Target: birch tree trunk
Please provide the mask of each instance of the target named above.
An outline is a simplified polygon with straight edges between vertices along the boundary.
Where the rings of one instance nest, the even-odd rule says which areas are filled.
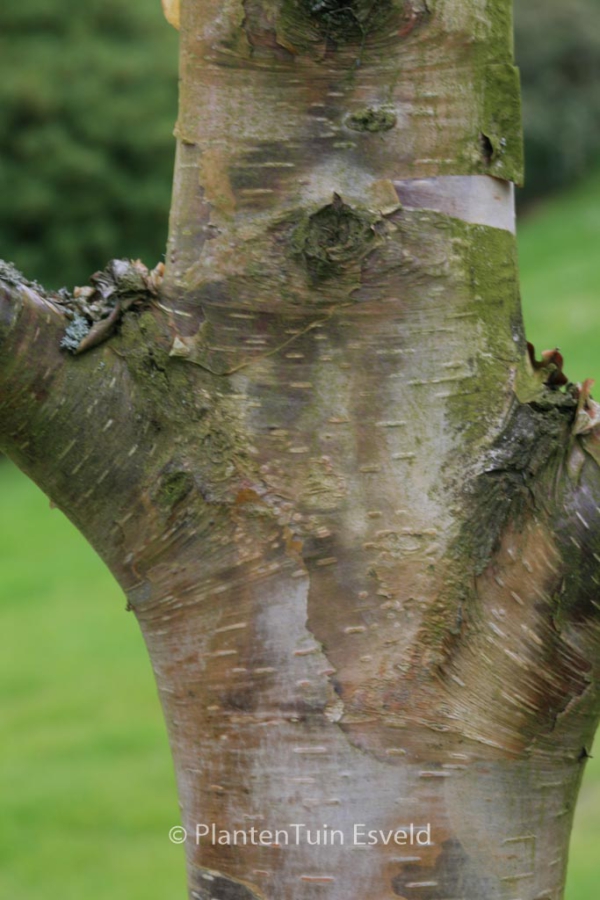
[[[181,93],[176,170],[166,273],[120,262],[94,277],[94,289],[52,296],[5,265],[1,270],[0,367],[1,445],[86,535],[122,585],[147,641],[170,735],[185,828],[190,897],[196,900],[560,900],[574,803],[598,717],[600,508],[598,409],[585,386],[567,385],[557,351],[536,360],[525,344],[519,303],[512,190],[522,174],[518,75],[513,66],[510,0],[183,0],[181,12]]]

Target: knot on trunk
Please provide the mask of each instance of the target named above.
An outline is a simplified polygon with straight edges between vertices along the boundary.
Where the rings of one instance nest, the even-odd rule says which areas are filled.
[[[333,201],[299,223],[293,234],[292,241],[295,252],[303,257],[312,280],[321,281],[340,274],[348,266],[358,261],[373,248],[376,236],[375,227],[376,217],[365,211],[355,209],[344,203],[339,194],[334,194]]]

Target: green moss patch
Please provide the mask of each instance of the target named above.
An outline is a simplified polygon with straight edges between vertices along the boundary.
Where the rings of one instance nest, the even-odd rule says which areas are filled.
[[[391,130],[396,124],[397,120],[395,114],[388,110],[382,109],[367,108],[357,111],[350,115],[346,120],[346,124],[350,129],[361,132],[368,132],[373,133]]]
[[[180,470],[173,470],[165,473],[160,481],[157,494],[157,499],[160,505],[171,508],[186,497],[190,492],[193,486],[193,477],[189,472]]]
[[[489,174],[522,185],[524,180],[521,97],[519,71],[514,66],[506,64],[486,66],[484,80],[483,118],[481,128],[482,157]]]

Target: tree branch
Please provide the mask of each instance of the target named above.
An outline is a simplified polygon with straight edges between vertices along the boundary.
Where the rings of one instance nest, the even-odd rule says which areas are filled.
[[[64,313],[39,284],[29,281],[10,264],[0,262],[0,439],[4,450],[24,451],[30,442],[30,423],[42,404],[46,402],[50,388],[64,366],[64,355],[59,351],[60,342],[68,322]]]
[[[179,405],[179,398],[190,393],[189,367],[168,358],[173,338],[171,318],[157,299],[157,271],[150,273],[138,264],[128,267],[145,282],[125,290],[121,265],[120,278],[115,278],[118,260],[94,277],[94,289],[76,289],[72,295],[49,293],[5,263],[0,266],[0,447],[27,473],[88,538],[125,587],[140,580],[135,556],[148,538],[148,529],[160,535],[165,504],[152,513],[150,495],[172,480],[177,452],[170,435],[172,427],[182,435],[195,403],[190,403],[187,410]],[[85,315],[88,343],[85,335],[69,343],[69,330],[77,316]],[[104,328],[103,343],[93,345],[94,329]],[[119,315],[105,327],[113,308]],[[206,397],[197,401],[204,409]],[[119,525],[125,515],[129,525]]]

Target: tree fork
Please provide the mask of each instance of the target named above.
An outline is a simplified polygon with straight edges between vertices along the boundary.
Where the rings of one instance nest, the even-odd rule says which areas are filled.
[[[195,900],[312,900],[363,900],[558,900],[562,895],[573,807],[598,717],[598,574],[600,555],[599,410],[585,386],[569,385],[555,350],[537,361],[525,343],[518,294],[512,185],[522,179],[518,78],[513,61],[509,0],[419,0],[339,3],[334,0],[193,0],[167,6],[170,21],[181,24],[181,91],[176,172],[165,278],[125,287],[117,264],[95,279],[87,328],[101,327],[102,344],[71,336],[77,356],[62,348],[73,300],[47,294],[7,267],[0,270],[0,435],[3,447],[85,534],[123,587],[145,635],[167,721],[185,825],[190,895]],[[230,832],[304,827],[298,840],[225,844],[195,837],[202,822]],[[431,825],[430,845],[356,844],[353,827],[388,831]],[[309,843],[305,831],[345,837]]]

